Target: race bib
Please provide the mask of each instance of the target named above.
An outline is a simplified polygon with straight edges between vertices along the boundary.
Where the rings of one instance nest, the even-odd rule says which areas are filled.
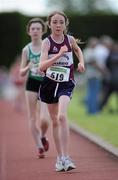
[[[51,66],[51,67],[47,69],[46,74],[47,77],[55,81],[60,82],[64,82],[69,81],[70,71],[70,69],[65,67],[53,66]]]

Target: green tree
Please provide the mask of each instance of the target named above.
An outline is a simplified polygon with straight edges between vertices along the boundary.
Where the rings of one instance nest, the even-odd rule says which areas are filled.
[[[78,0],[80,1],[76,0],[64,0],[66,1],[62,0],[58,1],[54,0],[47,0],[48,2],[47,6],[48,4],[49,6],[49,3],[52,8],[50,8],[56,10],[56,9],[65,11],[66,12],[70,14],[76,13],[78,14],[82,14],[84,15],[93,13],[94,14],[102,14],[100,13],[105,14],[111,14],[116,13],[113,10],[111,5],[108,0]]]

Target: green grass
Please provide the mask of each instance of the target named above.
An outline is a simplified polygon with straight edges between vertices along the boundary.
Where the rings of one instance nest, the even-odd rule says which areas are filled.
[[[115,108],[114,109],[116,108],[116,104],[115,100],[116,96],[114,94],[110,99],[110,101],[109,101],[107,106],[104,109],[104,111],[96,115],[88,115],[86,112],[85,106],[82,102],[84,98],[84,93],[83,89],[77,90],[76,88],[73,95],[73,97],[69,106],[69,110],[68,113],[70,121],[75,123],[80,127],[86,129],[87,131],[92,133],[102,138],[107,142],[117,147],[118,147],[118,111],[117,113],[113,113],[111,114],[108,109],[110,105],[111,106]]]

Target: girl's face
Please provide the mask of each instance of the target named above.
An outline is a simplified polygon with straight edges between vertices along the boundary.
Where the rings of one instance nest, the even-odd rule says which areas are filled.
[[[49,26],[52,32],[52,34],[58,35],[63,34],[63,33],[66,29],[65,19],[62,15],[56,14],[55,15],[51,17],[51,20]]]
[[[39,39],[40,38],[41,40],[43,32],[42,29],[42,25],[40,23],[36,22],[37,23],[33,23],[30,25],[28,34],[32,37],[31,38],[35,39]]]

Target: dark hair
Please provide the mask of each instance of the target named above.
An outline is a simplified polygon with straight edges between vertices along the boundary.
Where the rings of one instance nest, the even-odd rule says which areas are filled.
[[[33,18],[27,23],[26,30],[28,34],[29,30],[29,29],[32,23],[40,23],[42,25],[42,29],[43,33],[46,33],[47,32],[47,28],[45,22],[41,19],[37,17],[38,18]]]
[[[54,11],[47,17],[48,25],[50,25],[51,19],[54,15],[58,14],[63,16],[64,17],[66,26],[70,25],[69,24],[69,20],[65,13],[63,12],[58,11]]]

